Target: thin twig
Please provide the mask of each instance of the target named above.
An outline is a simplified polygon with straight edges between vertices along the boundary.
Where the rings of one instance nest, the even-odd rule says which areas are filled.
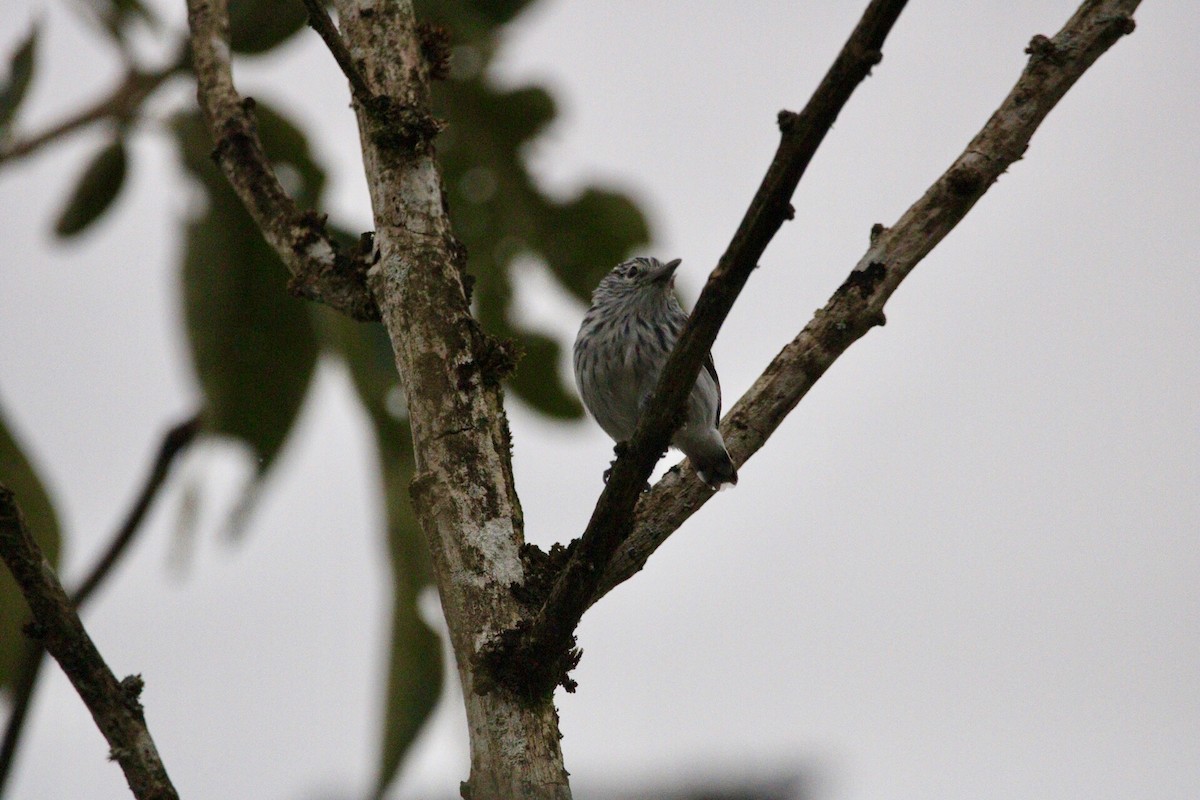
[[[162,487],[176,458],[195,440],[202,427],[202,418],[200,414],[196,414],[188,419],[174,426],[165,434],[151,469],[138,496],[126,516],[124,521],[112,538],[109,546],[80,585],[73,594],[72,601],[77,609],[83,606],[105,579],[131,543],[140,526]]]
[[[0,484],[0,556],[7,564],[31,609],[34,621],[27,629],[58,662],[87,707],[110,746],[110,757],[120,764],[132,792],[138,800],[177,800],[178,796],[166,772],[145,722],[139,696],[143,685],[139,676],[130,676],[119,682],[89,637],[71,602],[41,550],[30,534],[11,490]]]
[[[229,18],[226,0],[188,0],[188,16],[199,102],[216,145],[214,157],[254,221],[293,277],[289,289],[296,295],[322,302],[358,320],[379,320],[379,309],[366,284],[366,272],[370,265],[363,253],[344,253],[325,228],[325,218],[312,211],[302,212],[282,187],[259,138],[253,116],[253,100],[240,98],[233,82],[229,43]]]
[[[362,74],[357,67],[343,39],[334,25],[321,0],[303,0],[308,12],[308,23],[322,38],[349,82],[356,100],[365,107],[370,108],[374,95]]]
[[[33,155],[43,147],[95,123],[107,120],[124,121],[135,117],[145,100],[167,79],[186,68],[188,56],[186,49],[174,63],[155,71],[147,72],[131,68],[121,82],[106,96],[84,109],[40,132],[0,146],[0,164]]]
[[[775,233],[794,214],[789,201],[809,162],[843,106],[880,58],[884,40],[904,7],[906,0],[872,0],[802,113],[780,112],[781,142],[761,184],[729,246],[710,276],[666,365],[634,435],[617,460],[586,529],[520,643],[518,654],[499,665],[507,681],[524,693],[537,695],[551,690],[559,681],[572,688],[565,674],[578,656],[572,651],[576,626],[594,595],[605,568],[632,528],[635,505],[656,462],[662,456],[681,418],[682,409],[704,359],[733,304]]]
[[[111,573],[112,569],[128,549],[164,483],[175,460],[195,439],[201,428],[201,416],[197,414],[171,428],[165,435],[150,471],[135,501],[103,554],[70,599],[78,612]],[[22,653],[12,691],[12,706],[0,747],[0,797],[11,768],[43,661],[43,647],[29,639]]]
[[[41,669],[44,651],[40,644],[26,638],[23,645],[10,687],[11,701],[11,708],[3,739],[0,743],[0,797],[4,797],[4,787],[10,774]]]
[[[884,305],[904,278],[962,219],[994,181],[1023,155],[1035,130],[1075,82],[1109,47],[1134,28],[1132,15],[1141,0],[1087,0],[1053,39],[1035,35],[1028,48],[1029,61],[1012,91],[965,150],[925,193],[890,229],[876,227],[868,250],[845,282],[791,343],[787,344],[725,418],[722,431],[731,456],[739,465],[756,453],[817,380],[850,345],[883,319]],[[713,495],[684,469],[668,474],[640,502],[633,531],[608,566],[591,604],[641,569],[652,553]]]

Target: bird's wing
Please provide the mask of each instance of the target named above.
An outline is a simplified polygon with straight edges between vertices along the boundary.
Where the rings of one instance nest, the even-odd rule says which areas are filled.
[[[717,390],[717,398],[716,419],[718,423],[721,418],[721,393],[719,379],[715,367],[714,361],[710,351],[706,356],[703,366],[705,370],[713,380]]]

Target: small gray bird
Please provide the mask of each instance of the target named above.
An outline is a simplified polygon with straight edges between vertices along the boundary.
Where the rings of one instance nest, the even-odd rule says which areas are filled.
[[[603,429],[617,442],[628,442],[657,384],[658,377],[688,318],[674,295],[674,272],[681,262],[678,258],[665,264],[653,258],[638,257],[619,264],[599,282],[573,347],[575,379],[585,406]],[[687,400],[685,422],[672,438],[672,445],[688,456],[701,479],[712,489],[737,482],[737,472],[717,427],[721,409],[720,386],[710,352]]]

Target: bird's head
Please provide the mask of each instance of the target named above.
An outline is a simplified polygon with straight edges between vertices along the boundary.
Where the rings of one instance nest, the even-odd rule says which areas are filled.
[[[681,263],[681,259],[675,259],[665,263],[651,257],[636,257],[617,265],[602,279],[593,297],[596,301],[634,296],[669,295],[674,285],[674,272]]]

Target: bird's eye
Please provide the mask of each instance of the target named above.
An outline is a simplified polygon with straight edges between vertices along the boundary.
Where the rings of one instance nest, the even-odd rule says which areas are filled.
[[[637,277],[640,273],[639,268],[635,265],[631,265],[626,272],[626,278],[633,278]]]

